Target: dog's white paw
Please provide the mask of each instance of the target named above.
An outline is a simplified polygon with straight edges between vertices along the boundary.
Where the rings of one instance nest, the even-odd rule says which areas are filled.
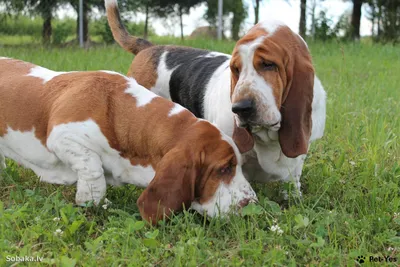
[[[291,191],[291,195],[296,197],[298,198],[302,198],[302,194],[301,190],[300,190],[296,188],[297,189],[295,189]],[[283,200],[287,201],[289,198],[289,194],[287,190],[286,189],[282,189],[280,193],[282,195],[283,199]]]
[[[287,201],[289,199],[289,195],[286,189],[282,189],[284,190],[280,190],[282,191],[280,192],[283,198],[283,200]]]
[[[92,182],[78,180],[77,187],[76,199],[75,200],[77,205],[82,205],[88,202],[93,201],[94,205],[98,205],[103,197],[105,196],[106,190],[106,183],[104,179],[99,179],[98,181]]]

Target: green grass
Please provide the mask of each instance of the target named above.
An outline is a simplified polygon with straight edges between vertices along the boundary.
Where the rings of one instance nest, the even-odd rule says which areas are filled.
[[[322,81],[328,94],[327,121],[324,139],[314,142],[303,172],[302,182],[304,197],[300,202],[292,198],[287,209],[282,209],[276,202],[276,184],[254,184],[262,206],[248,207],[246,216],[234,216],[224,219],[207,219],[193,212],[182,213],[155,229],[142,223],[135,203],[141,191],[133,186],[107,189],[107,198],[113,202],[107,209],[90,207],[77,207],[73,205],[75,188],[41,183],[31,171],[23,169],[9,160],[0,185],[0,266],[13,264],[6,261],[6,256],[41,256],[48,265],[67,266],[187,266],[305,266],[355,266],[357,256],[365,256],[369,267],[369,256],[388,256],[397,257],[397,263],[390,263],[396,267],[400,259],[398,253],[400,249],[400,147],[399,143],[400,127],[400,47],[363,44],[359,45],[330,43],[311,43],[310,46],[318,75]],[[125,73],[133,57],[115,45],[84,50],[74,48],[62,49],[24,48],[0,48],[0,55],[22,59],[56,70],[85,70],[108,69]],[[187,41],[188,45],[230,53],[234,43]],[[283,235],[278,235],[269,229],[276,223],[283,231]],[[160,38],[156,42],[165,43],[181,43],[176,40]],[[62,229],[63,235],[54,234],[57,229]],[[37,266],[33,263],[23,263],[22,266]]]

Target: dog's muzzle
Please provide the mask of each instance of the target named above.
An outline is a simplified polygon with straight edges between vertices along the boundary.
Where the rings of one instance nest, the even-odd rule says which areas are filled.
[[[254,100],[250,99],[245,99],[240,101],[232,104],[232,112],[236,114],[239,118],[241,122],[245,124],[250,121],[251,121],[254,116],[256,112],[256,110]]]
[[[280,116],[275,115],[272,111],[268,113],[263,115],[257,114],[257,110],[256,103],[254,99],[248,98],[250,99],[244,99],[239,101],[232,104],[232,112],[236,114],[238,126],[240,127],[247,128],[250,132],[255,133],[260,131],[264,129],[271,131],[278,131],[281,125],[280,122]]]

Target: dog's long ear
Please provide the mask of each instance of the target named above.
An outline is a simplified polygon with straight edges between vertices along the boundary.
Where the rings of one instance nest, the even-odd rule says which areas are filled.
[[[314,69],[312,63],[311,57],[303,41],[299,40],[301,43],[298,50],[294,51],[287,67],[288,86],[285,95],[281,109],[282,119],[281,127],[279,131],[279,140],[282,151],[287,157],[294,158],[302,154],[306,154],[308,150],[309,140],[311,134],[312,124],[312,119],[311,119],[313,95],[314,77]]]
[[[235,122],[234,123],[234,128],[232,138],[235,143],[242,154],[252,149],[254,145],[254,138],[250,132],[247,129],[243,128],[237,126]]]
[[[137,201],[140,212],[143,219],[148,221],[154,225],[165,216],[167,217],[171,215],[172,211],[181,211],[183,207],[189,208],[195,196],[195,183],[197,174],[194,160],[192,160],[192,155],[187,155],[178,149],[173,149],[165,155],[156,168],[156,174],[154,178],[147,188],[143,192]]]

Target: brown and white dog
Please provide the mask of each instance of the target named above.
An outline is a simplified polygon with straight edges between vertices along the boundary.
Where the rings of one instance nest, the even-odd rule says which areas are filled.
[[[180,211],[184,205],[211,216],[227,213],[232,206],[241,207],[256,199],[255,193],[242,173],[240,152],[233,141],[209,122],[197,118],[185,108],[166,99],[160,97],[141,86],[133,79],[117,73],[104,71],[88,72],[55,72],[23,61],[0,58],[0,169],[5,167],[4,155],[33,170],[44,182],[69,185],[77,183],[76,203],[80,204],[92,200],[97,205],[106,193],[106,184],[119,185],[128,183],[146,188],[137,201],[142,217],[155,223],[164,215],[168,216],[172,211]]]
[[[246,128],[251,134],[255,141],[253,150],[245,154],[244,172],[247,179],[263,182],[274,180],[294,181],[300,193],[300,177],[310,142],[323,136],[326,114],[326,94],[319,80],[315,75],[310,53],[306,44],[302,38],[288,27],[279,21],[264,21],[256,25],[236,43],[232,56],[216,52],[177,46],[157,46],[145,40],[129,35],[121,22],[116,0],[105,0],[108,20],[115,39],[124,49],[136,55],[128,72],[128,76],[136,78],[139,83],[157,94],[182,105],[198,116],[216,124],[220,129],[230,136],[238,132],[233,125],[235,121],[238,126]],[[242,144],[246,135],[241,131]],[[241,153],[252,147],[249,141],[248,146]]]

